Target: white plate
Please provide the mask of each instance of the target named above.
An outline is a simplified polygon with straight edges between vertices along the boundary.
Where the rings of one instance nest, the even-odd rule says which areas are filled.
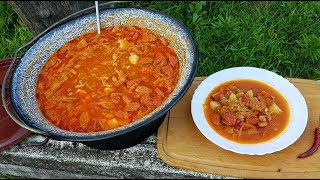
[[[193,119],[197,127],[205,137],[215,144],[222,148],[236,153],[254,155],[262,155],[271,153],[282,150],[295,142],[302,134],[306,126],[308,118],[308,112],[306,103],[304,98],[296,87],[286,79],[273,72],[263,69],[252,67],[236,67],[223,70],[215,73],[206,78],[198,87],[195,91],[191,103],[191,111]],[[240,144],[227,139],[218,134],[211,128],[206,119],[204,114],[203,105],[210,92],[216,87],[222,83],[228,81],[235,80],[237,79],[250,79],[263,82],[277,90],[278,90],[287,101],[289,105],[290,113],[290,118],[289,123],[283,133],[271,140],[266,142],[255,144]]]

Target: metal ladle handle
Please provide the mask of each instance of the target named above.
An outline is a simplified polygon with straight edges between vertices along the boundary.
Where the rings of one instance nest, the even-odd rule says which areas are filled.
[[[98,33],[99,34],[101,34],[100,21],[99,9],[98,5],[98,1],[95,1],[96,16],[97,27]]]

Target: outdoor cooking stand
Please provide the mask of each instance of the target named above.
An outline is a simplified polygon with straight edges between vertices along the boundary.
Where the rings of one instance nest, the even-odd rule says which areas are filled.
[[[10,90],[12,77],[15,67],[20,63],[18,55],[22,50],[27,49],[37,42],[39,39],[52,30],[57,27],[72,19],[76,18],[83,15],[91,13],[95,11],[95,6],[94,6],[81,10],[57,22],[41,33],[34,38],[23,46],[17,49],[14,55],[13,61],[11,63],[4,77],[1,94],[2,98],[3,105],[6,111],[12,120],[20,126],[34,133],[45,137],[44,141],[38,142],[29,142],[29,145],[37,146],[41,146],[46,144],[50,139],[57,139],[52,137],[48,133],[34,128],[27,125],[24,121],[20,119],[15,110],[10,108],[6,102],[11,102],[12,95]],[[99,141],[100,140],[94,141],[77,141],[90,147],[103,150],[108,149],[119,149],[126,148],[131,146],[137,142],[132,142],[133,144],[128,144],[125,146],[121,145],[121,141],[128,136],[127,133],[124,137],[118,136],[116,141],[112,141],[108,144],[102,144],[105,143],[103,140]],[[118,3],[126,3],[130,2],[132,4],[131,7],[139,7],[139,2],[127,1],[109,1],[111,2],[104,3],[99,5],[99,9],[105,10],[111,7]],[[157,127],[155,129],[161,125],[162,121],[153,121],[156,123],[151,123],[147,126]],[[154,132],[148,132],[144,134],[139,134],[144,140],[151,135],[149,134]],[[135,136],[137,132],[135,131],[131,131],[129,136]],[[167,113],[158,118],[160,119],[164,119]],[[61,140],[60,138],[56,140]]]

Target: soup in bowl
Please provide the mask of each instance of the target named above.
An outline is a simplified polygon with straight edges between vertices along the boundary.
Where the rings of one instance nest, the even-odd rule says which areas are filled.
[[[262,143],[270,140],[281,134],[287,127],[290,117],[290,112],[288,103],[282,95],[273,88],[259,81],[246,79],[240,79],[238,80],[228,81],[215,88],[208,96],[203,106],[206,119],[213,129],[222,136],[239,143],[250,144]]]
[[[193,119],[197,127],[205,137],[218,146],[227,150],[241,154],[260,155],[271,153],[282,150],[295,142],[301,135],[306,127],[308,116],[308,112],[305,100],[297,88],[286,79],[274,73],[264,69],[249,67],[236,67],[223,70],[213,74],[206,78],[198,87],[195,91],[192,99],[191,110]]]

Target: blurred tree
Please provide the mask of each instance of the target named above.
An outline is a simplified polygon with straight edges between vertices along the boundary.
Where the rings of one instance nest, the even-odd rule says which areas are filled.
[[[78,11],[95,5],[94,1],[9,1],[9,3],[33,35],[35,36],[37,35],[56,22]]]

